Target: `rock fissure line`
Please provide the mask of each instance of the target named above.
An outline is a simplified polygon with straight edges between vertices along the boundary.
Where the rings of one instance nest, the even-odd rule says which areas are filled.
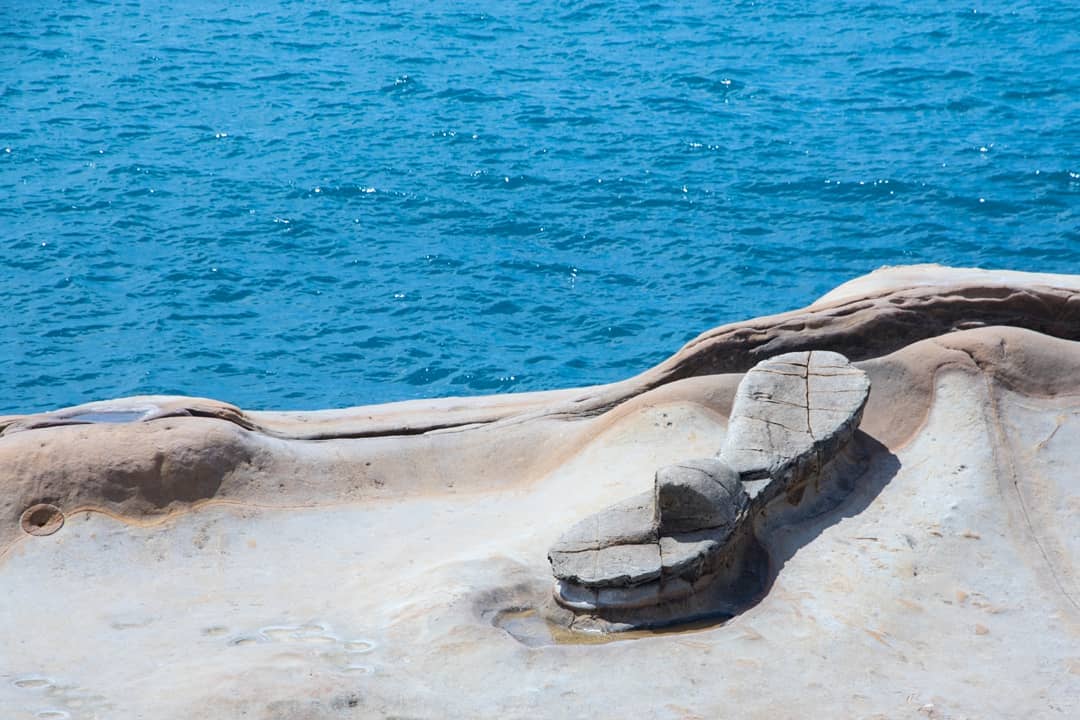
[[[1030,512],[1019,485],[1019,480],[1001,421],[996,389],[992,373],[983,368],[983,364],[975,355],[965,348],[958,348],[971,358],[972,363],[982,370],[984,389],[986,393],[989,421],[997,440],[991,447],[995,467],[1004,470],[1007,474],[1009,483],[1015,496],[1028,533],[1038,550],[1054,583],[1061,594],[1076,610],[1080,611],[1080,602],[1068,590],[1062,580],[1055,565],[1036,531]]]
[[[764,418],[744,415],[733,415],[731,419],[739,418],[755,422],[760,422],[767,425],[776,426],[792,432],[797,432],[799,433],[808,432],[807,428],[794,428],[777,421]],[[809,411],[807,414],[807,423],[809,426]]]

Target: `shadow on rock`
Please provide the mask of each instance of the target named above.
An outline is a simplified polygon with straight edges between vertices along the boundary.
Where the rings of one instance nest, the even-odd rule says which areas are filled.
[[[851,442],[795,494],[782,494],[765,505],[746,526],[747,536],[740,544],[739,572],[729,581],[712,583],[690,596],[649,608],[647,613],[625,621],[633,627],[619,627],[611,632],[610,619],[598,623],[592,618],[576,615],[554,600],[551,586],[534,578],[485,595],[483,618],[529,647],[558,644],[593,644],[712,628],[753,607],[766,596],[789,559],[833,525],[866,509],[898,472],[901,463],[882,443],[862,432],[857,432]]]
[[[795,504],[786,496],[779,497],[765,507],[755,520],[755,535],[768,557],[768,568],[759,595],[740,609],[744,612],[765,597],[785,565],[799,550],[815,541],[825,530],[846,518],[855,516],[864,511],[897,474],[900,468],[899,459],[885,446],[873,437],[859,430],[848,446],[824,468],[817,481],[809,486]]]

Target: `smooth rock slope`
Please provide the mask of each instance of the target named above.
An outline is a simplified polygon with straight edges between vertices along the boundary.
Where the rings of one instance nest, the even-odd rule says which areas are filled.
[[[41,415],[0,417],[0,716],[7,718],[230,718],[657,717],[1055,718],[1080,716],[1080,276],[1044,276],[920,266],[883,270],[843,286],[808,308],[709,330],[653,370],[613,385],[526,395],[425,401],[309,413],[251,412],[212,400],[170,397],[120,399]],[[544,620],[554,587],[547,552],[572,525],[626,498],[654,497],[657,469],[722,452],[739,432],[741,375],[760,361],[787,352],[842,352],[873,386],[855,436],[801,493],[777,495],[754,520],[764,590],[730,619],[661,631],[589,636]],[[671,477],[672,503],[685,480]]]

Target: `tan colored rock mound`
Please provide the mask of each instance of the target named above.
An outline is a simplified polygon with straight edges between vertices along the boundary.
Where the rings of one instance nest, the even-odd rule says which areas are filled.
[[[653,370],[614,385],[516,396],[425,401],[309,413],[251,412],[209,400],[160,396],[115,400],[41,415],[0,417],[0,717],[136,718],[597,717],[1080,717],[1080,297],[1080,278],[921,267],[884,270],[843,286],[808,308],[708,331]],[[736,391],[744,371],[775,354],[842,352],[873,386],[855,437],[816,482],[772,500],[753,528],[766,574],[763,593],[731,618],[661,633],[628,633],[614,643],[543,621],[554,589],[546,552],[570,526],[619,501],[641,495],[655,503],[657,469],[724,449],[740,412]],[[672,518],[698,518],[687,494],[700,479],[673,477],[663,482]],[[722,528],[725,518],[706,514],[702,522]]]

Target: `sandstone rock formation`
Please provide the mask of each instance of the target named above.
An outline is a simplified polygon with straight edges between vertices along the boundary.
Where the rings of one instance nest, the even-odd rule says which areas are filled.
[[[614,505],[576,524],[557,541],[548,555],[556,581],[555,600],[574,615],[564,618],[570,626],[609,632],[684,622],[703,616],[730,615],[762,590],[766,569],[757,562],[762,556],[751,527],[752,519],[782,492],[797,505],[809,483],[819,480],[832,458],[850,442],[861,418],[870,386],[865,374],[838,354],[824,350],[783,354],[757,364],[740,380],[721,457],[682,461],[657,470],[653,492]]]
[[[521,395],[424,401],[309,413],[253,412],[212,400],[154,397],[125,399],[38,415],[0,417],[0,709],[4,718],[144,718],[564,717],[1071,717],[1080,715],[1080,484],[1080,278],[921,267],[884,270],[847,284],[805,309],[708,331],[654,369],[613,385]],[[634,543],[660,504],[667,538],[695,525],[750,528],[745,541],[762,591],[731,611],[732,618],[658,630],[594,635],[552,621],[550,549],[567,529],[617,502],[625,539]],[[805,476],[797,463],[783,492],[766,499],[742,473],[785,474],[781,456],[739,453],[740,384],[752,366],[779,354],[843,353],[873,386],[856,433],[820,470]],[[708,556],[708,537],[659,554],[661,571],[680,572]]]

